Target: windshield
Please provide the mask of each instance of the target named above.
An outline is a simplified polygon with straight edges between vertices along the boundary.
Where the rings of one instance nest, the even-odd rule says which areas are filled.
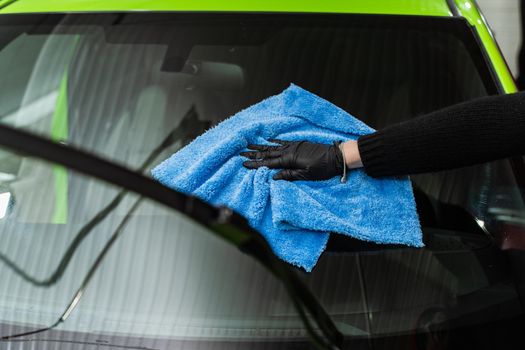
[[[282,90],[292,82],[334,103],[377,129],[454,103],[497,92],[497,84],[474,35],[465,21],[458,19],[352,15],[142,14],[0,15],[0,121],[94,153],[144,173],[209,128],[238,111]],[[401,344],[414,344],[423,349],[432,341],[446,348],[461,344],[493,345],[492,340],[516,337],[522,327],[523,257],[525,226],[522,161],[504,160],[474,167],[412,177],[426,248],[422,249],[376,245],[332,234],[327,249],[311,274],[296,271],[317,296],[345,337],[347,346],[359,344],[381,348],[394,338]],[[125,342],[129,339],[156,339],[158,348],[170,348],[161,341],[176,341],[189,347],[215,348],[234,341],[247,348],[265,347],[264,342],[285,346],[289,341],[306,341],[306,334],[284,292],[268,273],[232,247],[215,242],[183,216],[145,202],[135,209],[124,231],[130,246],[122,239],[86,293],[89,302],[83,302],[59,328],[65,333],[41,334],[42,339],[96,338],[102,334]],[[133,196],[122,200],[91,233],[52,288],[33,283],[51,275],[80,229],[109,204],[120,191],[77,175],[61,166],[39,163],[4,151],[0,155],[1,206],[0,216],[3,262],[1,273],[8,280],[0,297],[6,311],[0,314],[3,329],[49,325],[60,315],[95,256],[133,204]],[[156,151],[169,134],[173,136],[170,143]]]
[[[67,223],[54,224],[46,219],[46,204],[50,198],[41,176],[52,173],[56,165],[25,157],[18,157],[23,169],[18,178],[5,187],[0,199],[6,207],[0,225],[0,233],[3,244],[0,250],[0,274],[5,282],[0,291],[0,336],[5,337],[52,326],[61,316],[63,320],[55,330],[30,336],[32,342],[53,341],[79,343],[68,348],[75,349],[84,342],[99,342],[113,346],[152,347],[151,341],[164,341],[164,348],[172,348],[183,340],[195,344],[200,342],[247,341],[292,339],[298,343],[308,341],[308,335],[282,284],[254,260],[184,215],[117,187],[68,170],[68,196],[70,204]],[[108,244],[110,248],[90,281],[86,282],[90,271]],[[11,339],[14,343],[29,339],[23,337]]]

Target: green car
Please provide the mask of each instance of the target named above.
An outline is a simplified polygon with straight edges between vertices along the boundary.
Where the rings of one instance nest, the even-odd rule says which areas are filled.
[[[234,113],[284,89],[292,82],[340,106],[376,129],[479,96],[515,92],[514,81],[476,4],[470,0],[307,0],[203,1],[0,0],[0,313],[0,349],[513,349],[525,347],[521,334],[525,328],[525,159],[514,158],[451,171],[411,176],[426,248],[372,244],[332,233],[326,252],[310,274],[278,260],[263,237],[248,226],[244,219],[225,207],[218,208],[164,187],[149,178],[150,169],[202,133]]]

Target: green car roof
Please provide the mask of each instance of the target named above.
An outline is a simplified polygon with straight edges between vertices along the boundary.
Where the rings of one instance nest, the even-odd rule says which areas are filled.
[[[384,14],[403,15],[438,16],[444,17],[453,16],[449,3],[455,3],[455,12],[466,19],[477,31],[505,91],[510,92],[516,91],[514,81],[497,45],[489,30],[488,26],[473,0],[323,0],[187,0],[22,0],[0,0],[0,14],[72,12],[103,12],[126,11],[176,11],[229,12],[296,12]]]
[[[280,12],[309,12],[344,13],[398,14],[436,16],[450,16],[451,12],[445,0],[327,0],[323,1],[315,0],[202,0],[195,1],[181,0],[63,0],[0,0],[0,7],[7,4],[1,12],[6,13],[51,12],[115,11],[257,11]]]

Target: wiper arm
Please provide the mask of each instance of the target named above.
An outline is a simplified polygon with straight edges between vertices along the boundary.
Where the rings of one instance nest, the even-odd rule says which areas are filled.
[[[120,186],[185,214],[227,241],[248,253],[270,270],[285,286],[314,343],[321,349],[336,349],[341,346],[343,338],[330,317],[323,308],[309,289],[288,266],[275,255],[264,238],[249,226],[245,219],[226,208],[216,208],[197,198],[188,196],[168,188],[153,180],[116,164],[79,150],[53,142],[7,126],[0,125],[0,145],[17,152],[25,153],[72,169],[90,176],[96,177],[114,185]],[[307,315],[312,316],[323,334],[317,334]]]

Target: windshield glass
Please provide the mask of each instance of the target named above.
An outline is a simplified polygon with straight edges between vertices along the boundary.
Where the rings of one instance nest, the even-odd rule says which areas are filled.
[[[150,168],[220,121],[294,83],[338,105],[377,129],[448,105],[498,91],[488,63],[466,20],[395,16],[269,14],[140,14],[0,15],[0,121],[88,151],[147,174]],[[523,294],[525,211],[523,199],[523,160],[504,160],[484,165],[412,178],[426,246],[422,249],[375,245],[332,234],[327,250],[311,274],[296,271],[312,289],[346,337],[347,342],[387,347],[390,339],[424,348],[432,341],[446,347],[461,344],[494,345],[491,340],[516,338],[524,324],[520,298]],[[126,229],[143,240],[135,247],[115,249],[114,267],[124,263],[129,270],[100,272],[99,284],[91,288],[93,303],[76,311],[105,321],[105,305],[122,305],[107,325],[133,319],[138,328],[90,328],[88,321],[70,331],[97,334],[103,330],[129,336],[181,339],[191,333],[212,348],[225,339],[261,341],[260,332],[270,329],[257,323],[278,317],[266,340],[276,341],[273,331],[288,339],[304,336],[286,296],[266,273],[232,247],[217,248],[205,239],[196,243],[184,217],[141,207],[135,213],[141,217]],[[118,190],[85,184],[68,170],[56,165],[36,166],[15,154],[1,152],[0,178],[6,210],[1,220],[3,240],[15,244],[4,246],[2,253],[32,276],[45,279],[82,226],[117,195]],[[27,295],[27,310],[53,310],[47,318],[38,311],[27,311],[27,316],[5,316],[4,324],[30,326],[54,321],[65,299]],[[13,309],[24,307],[10,299],[26,281],[11,271],[6,259],[1,273],[14,281],[6,284],[4,304]],[[89,261],[114,227],[98,228],[103,233],[90,235],[93,247],[78,253]],[[59,290],[69,299],[83,274],[70,271]],[[184,257],[183,262],[172,260],[168,246],[155,241],[154,236],[180,237],[172,256]],[[163,322],[158,310],[171,314],[173,325],[147,333],[144,329]],[[112,213],[115,226],[127,211],[124,200]],[[173,131],[173,142],[149,159],[159,144]],[[134,298],[126,300],[110,286],[118,282]],[[146,274],[144,265],[132,265],[131,261],[153,261]],[[78,271],[87,271],[87,265],[79,260]],[[37,255],[48,257],[44,265]]]
[[[55,329],[25,337],[10,339],[14,344],[27,341],[37,345],[55,341],[60,348],[79,349],[87,343],[116,347],[139,348],[171,349],[185,343],[206,348],[225,342],[280,342],[309,343],[308,334],[282,284],[257,262],[204,227],[173,210],[112,185],[68,170],[68,205],[67,221],[53,224],[48,202],[53,201],[56,187],[46,185],[45,177],[51,176],[58,166],[30,158],[9,154],[21,162],[21,170],[14,181],[3,183],[0,206],[5,207],[0,222],[0,274],[4,282],[0,291],[0,337],[6,337],[53,326],[61,317],[63,319]],[[87,278],[92,266],[97,266],[93,278]],[[103,263],[95,265],[101,255]],[[102,255],[106,247],[110,247],[106,255]]]

